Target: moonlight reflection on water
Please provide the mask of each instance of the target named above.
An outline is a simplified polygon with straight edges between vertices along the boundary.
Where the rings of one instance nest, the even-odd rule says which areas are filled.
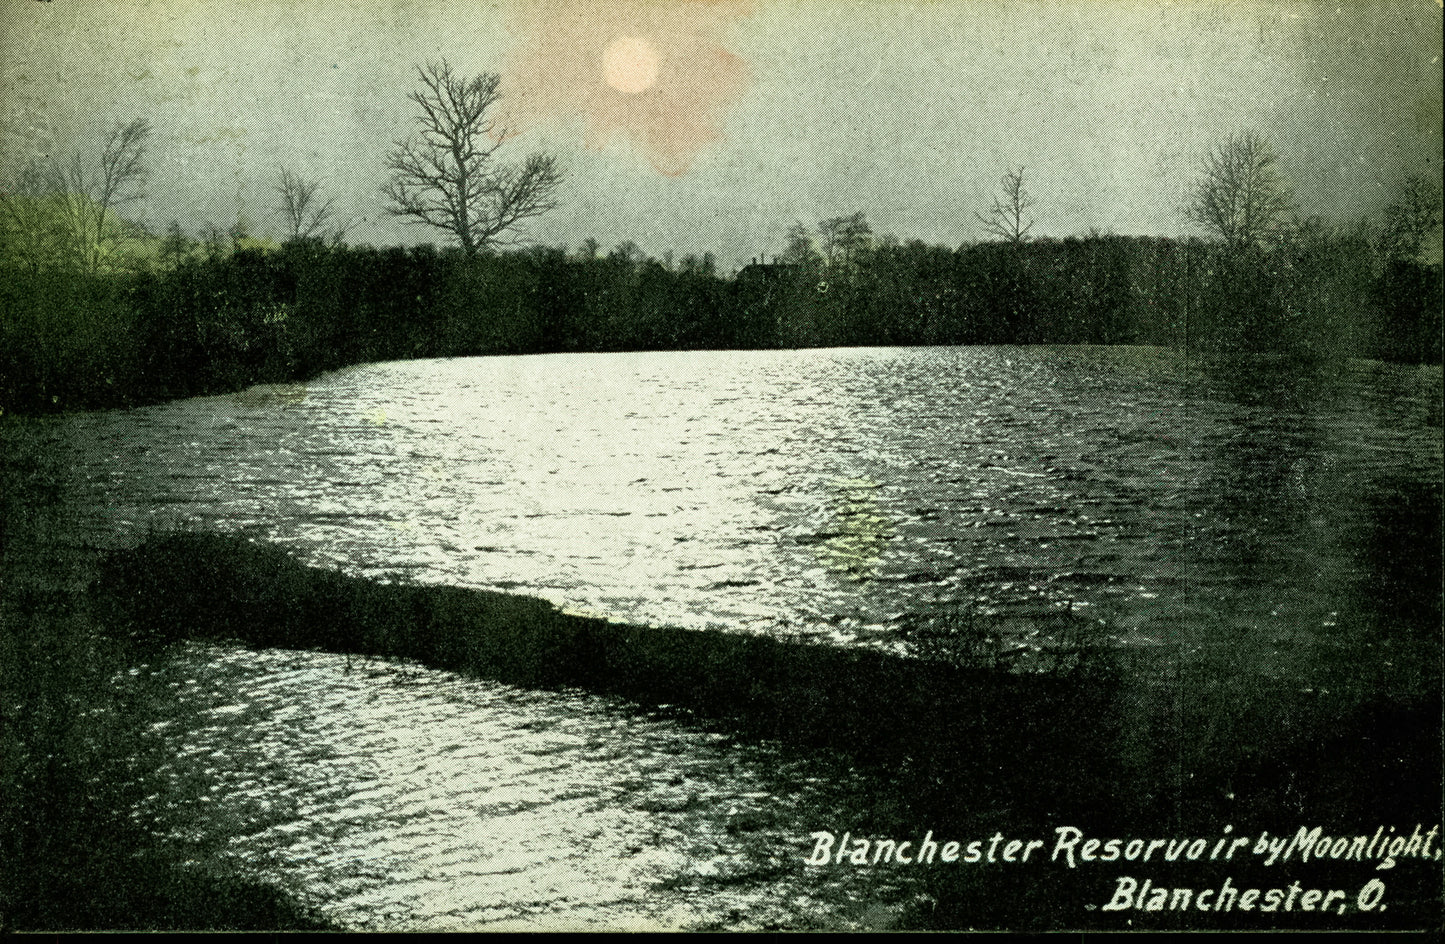
[[[650,715],[621,701],[577,692],[527,691],[408,664],[324,654],[190,645],[151,673],[150,684],[168,695],[151,737],[159,764],[153,809],[178,857],[283,885],[350,928],[394,930],[685,928],[725,921],[730,928],[855,925],[857,902],[872,899],[881,878],[867,870],[808,871],[794,850],[819,823],[848,821],[847,798],[862,776],[827,758],[792,759],[774,744],[746,744]]]
[[[1440,368],[1357,364],[1324,376],[1294,377],[1263,367],[1188,372],[1177,352],[1143,348],[928,348],[560,355],[393,362],[346,369],[310,383],[60,420],[48,428],[86,483],[79,497],[100,542],[174,523],[251,531],[312,561],[361,575],[513,591],[544,597],[571,610],[632,622],[795,635],[850,644],[898,646],[900,621],[958,605],[1021,620],[1067,611],[1090,619],[1114,644],[1199,646],[1246,635],[1258,658],[1398,616],[1379,594],[1379,536],[1405,498],[1429,510],[1441,490]],[[1432,554],[1427,521],[1417,551]],[[1430,581],[1394,589],[1419,596]]]
[[[1035,645],[1047,616],[1071,612],[1113,645],[1227,652],[1231,669],[1303,680],[1316,665],[1439,628],[1440,369],[1355,364],[1324,377],[1189,370],[1174,352],[1121,348],[954,348],[565,355],[392,362],[339,371],[310,382],[120,411],[41,419],[5,432],[41,438],[72,476],[68,509],[81,542],[132,545],[158,526],[249,531],[311,562],[364,576],[520,592],[621,621],[799,636],[846,645],[901,647],[910,620],[960,608],[996,619],[1016,647]],[[411,666],[323,655],[192,645],[150,672],[170,706],[151,732],[161,764],[153,814],[189,860],[223,863],[296,889],[348,925],[369,928],[861,926],[891,921],[868,902],[910,902],[914,888],[861,871],[808,872],[800,865],[811,830],[849,821],[859,774],[820,753],[788,758],[775,744],[735,742],[592,694],[527,691]],[[1397,677],[1390,652],[1375,648],[1375,663],[1347,667],[1367,685]]]

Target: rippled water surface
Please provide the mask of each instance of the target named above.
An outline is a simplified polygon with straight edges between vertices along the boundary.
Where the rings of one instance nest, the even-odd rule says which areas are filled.
[[[149,734],[161,763],[154,772],[155,794],[139,815],[158,819],[179,856],[281,884],[349,927],[384,929],[549,928],[848,927],[881,919],[872,902],[907,906],[909,876],[894,869],[808,869],[809,832],[843,822],[860,777],[838,760],[790,758],[769,744],[746,744],[585,693],[530,692],[406,664],[319,654],[190,646],[176,659],[148,671],[165,707]]]
[[[311,383],[59,420],[42,429],[78,471],[96,541],[176,524],[254,531],[310,560],[360,574],[524,592],[579,610],[631,621],[891,643],[899,617],[964,603],[1007,615],[1060,609],[1099,616],[1123,643],[1185,639],[1194,627],[1310,633],[1379,615],[1378,580],[1398,518],[1439,504],[1441,474],[1440,369],[1365,365],[1299,379],[1255,363],[1211,372],[1186,369],[1177,352],[1124,348],[939,348],[532,356],[396,362],[347,369]]]
[[[1441,370],[1363,364],[1293,377],[1256,362],[1207,371],[1156,349],[979,348],[582,355],[413,361],[360,366],[301,385],[9,425],[0,434],[38,438],[70,472],[69,505],[79,540],[104,546],[134,544],[157,526],[245,530],[309,561],[363,575],[522,592],[619,620],[804,636],[851,645],[901,646],[911,621],[954,606],[994,615],[1020,646],[1040,643],[1041,617],[1067,610],[1117,646],[1214,646],[1240,655],[1237,668],[1297,678],[1335,652],[1378,652],[1371,671],[1394,673],[1393,640],[1440,627]],[[150,735],[163,758],[150,808],[179,850],[287,885],[349,926],[399,928],[860,926],[881,899],[907,905],[913,890],[867,871],[808,872],[800,863],[809,831],[848,820],[857,775],[817,755],[788,757],[769,744],[741,743],[591,694],[530,692],[410,666],[321,655],[193,646],[149,671],[165,706]]]

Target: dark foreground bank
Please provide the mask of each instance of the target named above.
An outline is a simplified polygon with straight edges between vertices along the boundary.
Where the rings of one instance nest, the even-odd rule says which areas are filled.
[[[677,713],[680,722],[845,752],[878,786],[853,823],[819,823],[835,844],[826,856],[816,851],[823,838],[801,837],[791,854],[796,868],[851,868],[855,859],[837,856],[846,841],[959,839],[958,865],[930,864],[931,901],[909,915],[913,926],[942,928],[1181,927],[1414,928],[1439,924],[1440,860],[1416,855],[1386,870],[1349,850],[1359,836],[1425,833],[1440,822],[1441,764],[1439,674],[1393,691],[1377,683],[1351,685],[1347,672],[1328,685],[1223,677],[1209,663],[1184,664],[1163,654],[1123,661],[1092,657],[1049,672],[1018,674],[859,650],[804,645],[756,636],[626,626],[564,614],[543,600],[455,588],[381,584],[300,565],[280,550],[237,537],[177,534],[107,559],[88,603],[106,637],[145,659],[177,640],[197,637],[407,659],[518,685],[609,692]],[[1328,915],[1302,906],[1202,911],[1169,905],[1227,880],[1236,888],[1304,893],[1340,891]],[[1322,837],[1348,838],[1340,856],[1267,863],[1252,847],[1273,837],[1307,838],[1317,826]],[[1119,840],[1114,864],[1064,865],[1069,828],[1101,841]],[[1207,847],[1249,836],[1236,868],[1210,861],[1207,852],[1163,861],[1170,841]],[[1038,842],[1034,867],[1004,868],[1002,858],[1011,838]],[[1132,840],[1161,841],[1149,862],[1128,856]],[[1145,880],[1171,891],[1158,911],[1147,910],[1157,893],[1140,891]],[[1374,880],[1389,891],[1388,909],[1373,908]],[[968,840],[981,840],[979,864],[966,863]],[[1365,651],[1341,658],[1342,667],[1373,657]],[[877,846],[869,846],[868,867],[879,867]]]
[[[213,930],[260,931],[333,929],[333,925],[282,890],[232,874],[205,871],[160,851],[155,826],[134,814],[145,792],[142,773],[149,762],[142,735],[157,715],[133,669],[148,655],[125,639],[107,633],[84,588],[95,578],[96,551],[68,543],[62,481],[50,458],[21,446],[0,451],[0,931]]]

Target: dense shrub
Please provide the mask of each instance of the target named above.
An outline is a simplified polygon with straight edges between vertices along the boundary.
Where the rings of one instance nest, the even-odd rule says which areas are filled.
[[[300,240],[276,249],[220,248],[139,273],[92,274],[62,270],[13,269],[4,273],[0,333],[0,408],[14,412],[118,406],[301,378],[357,362],[423,357],[587,351],[950,344],[1145,344],[1183,347],[1211,354],[1266,352],[1316,359],[1349,356],[1436,363],[1441,359],[1441,266],[1388,256],[1365,230],[1343,231],[1312,224],[1270,245],[1231,250],[1218,243],[1109,235],[944,247],[886,241],[830,268],[821,263],[751,265],[727,280],[693,261],[674,268],[644,257],[628,244],[608,255],[576,257],[548,247],[468,258],[457,250],[333,246]]]

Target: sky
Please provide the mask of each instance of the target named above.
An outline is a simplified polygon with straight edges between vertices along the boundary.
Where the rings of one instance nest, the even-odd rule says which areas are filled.
[[[0,0],[0,171],[39,154],[93,153],[109,126],[141,117],[152,122],[147,197],[134,212],[159,230],[174,219],[190,232],[244,218],[254,232],[280,234],[275,186],[282,165],[316,181],[354,223],[349,240],[379,244],[446,241],[443,233],[405,225],[384,211],[385,156],[414,126],[417,66],[444,58],[465,75],[491,70],[502,75],[499,116],[512,136],[498,154],[506,162],[540,151],[556,155],[566,173],[556,209],[527,227],[531,241],[574,248],[590,236],[606,248],[630,239],[651,255],[715,252],[724,270],[781,250],[789,226],[863,211],[876,233],[952,246],[986,237],[974,213],[988,209],[1004,172],[1023,167],[1037,237],[1103,232],[1176,235],[1193,232],[1180,211],[1210,146],[1249,128],[1269,138],[1302,212],[1343,220],[1378,214],[1405,172],[1440,176],[1442,152],[1441,5],[1437,0],[627,0]]]

